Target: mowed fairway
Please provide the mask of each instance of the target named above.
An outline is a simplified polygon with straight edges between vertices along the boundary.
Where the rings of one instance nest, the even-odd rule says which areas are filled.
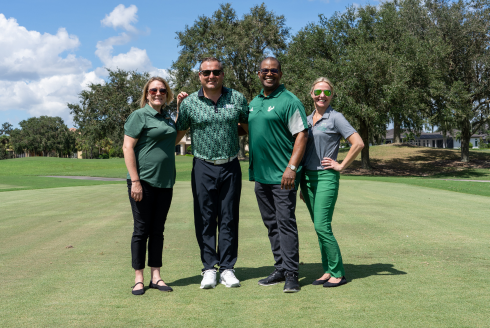
[[[303,290],[295,295],[282,293],[282,285],[267,287],[257,286],[257,280],[268,275],[274,269],[266,230],[261,221],[251,183],[243,181],[240,224],[240,245],[236,274],[243,286],[232,290],[219,284],[214,290],[199,290],[201,262],[194,234],[190,183],[185,181],[176,183],[172,205],[166,225],[163,276],[175,292],[163,293],[153,289],[138,297],[130,294],[134,276],[130,260],[130,241],[132,230],[132,216],[124,184],[116,184],[2,192],[0,204],[0,274],[2,278],[0,316],[0,326],[5,327],[144,327],[469,327],[488,327],[490,323],[490,198],[486,197],[402,184],[360,180],[341,180],[341,190],[334,217],[334,230],[343,254],[348,284],[342,287],[329,289],[310,285],[313,280],[321,275],[320,257],[316,235],[304,204],[298,201],[297,215],[300,237],[300,281]],[[145,285],[149,283],[147,271]]]

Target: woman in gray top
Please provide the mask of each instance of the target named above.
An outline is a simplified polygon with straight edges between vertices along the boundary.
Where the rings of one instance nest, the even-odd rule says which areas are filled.
[[[339,187],[339,172],[348,167],[357,156],[364,146],[362,139],[341,113],[334,111],[330,105],[334,91],[333,85],[326,77],[319,77],[312,85],[310,93],[315,105],[315,111],[307,118],[309,127],[309,136],[303,163],[304,173],[301,183],[301,190],[300,197],[306,204],[315,227],[318,237],[321,253],[324,274],[318,279],[314,281],[312,285],[322,285],[326,287],[336,287],[346,283],[342,259],[338,244],[332,232],[331,223]],[[345,159],[340,164],[336,161],[342,136],[352,145]]]

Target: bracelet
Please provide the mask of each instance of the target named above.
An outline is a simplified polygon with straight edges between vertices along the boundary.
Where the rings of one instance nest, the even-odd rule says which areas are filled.
[[[136,182],[141,181],[139,179],[137,180],[131,180],[131,182]]]

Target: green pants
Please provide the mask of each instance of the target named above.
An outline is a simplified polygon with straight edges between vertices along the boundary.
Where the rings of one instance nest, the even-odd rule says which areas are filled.
[[[340,248],[333,234],[331,226],[332,217],[338,194],[339,184],[339,172],[332,170],[327,170],[313,171],[305,170],[301,183],[301,190],[311,217],[318,237],[322,260],[323,269],[325,273],[328,273],[337,278],[344,276],[344,271]]]

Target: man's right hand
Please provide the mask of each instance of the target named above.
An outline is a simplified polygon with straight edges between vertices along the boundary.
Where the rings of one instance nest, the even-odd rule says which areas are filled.
[[[285,189],[287,190],[294,189],[295,184],[296,172],[287,167],[282,177],[281,185],[281,189]]]

